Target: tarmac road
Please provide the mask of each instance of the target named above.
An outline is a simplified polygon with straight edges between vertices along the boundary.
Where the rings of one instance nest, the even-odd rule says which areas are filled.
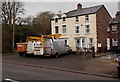
[[[25,63],[28,64],[37,65],[39,66],[50,67],[64,69],[72,70],[81,71],[94,73],[101,74],[111,75],[115,72],[113,71],[116,71],[117,63],[114,62],[110,59],[106,59],[96,58],[88,57],[80,55],[74,55],[74,54],[62,56],[58,58],[42,57],[37,56],[31,57],[21,57],[16,54],[17,55],[7,55],[2,57],[2,61],[4,62],[8,61],[7,62]]]
[[[27,66],[20,64],[22,65],[15,63],[17,64],[11,63],[7,63],[3,62],[2,78],[3,80],[7,79],[20,80],[114,80],[116,79],[106,77],[102,77],[93,75],[89,75],[77,73],[63,71],[48,69],[35,67],[29,66],[25,65]]]

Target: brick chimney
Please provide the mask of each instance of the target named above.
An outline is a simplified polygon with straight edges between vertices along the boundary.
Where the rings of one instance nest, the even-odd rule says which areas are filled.
[[[78,3],[77,5],[77,9],[82,9],[82,7],[81,3]]]
[[[116,19],[119,20],[120,20],[120,12],[119,10],[116,14]]]

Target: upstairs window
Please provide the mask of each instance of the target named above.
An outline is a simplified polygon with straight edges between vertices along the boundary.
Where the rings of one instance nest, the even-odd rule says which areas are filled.
[[[59,30],[58,26],[55,26],[55,34],[58,34],[59,32]]]
[[[66,19],[67,18],[63,17],[63,21],[66,21]]]
[[[89,15],[85,15],[85,21],[89,21]]]
[[[117,25],[112,25],[112,31],[116,31],[117,29]]]
[[[89,25],[85,25],[85,34],[89,34],[90,32],[90,26]]]
[[[77,15],[76,20],[76,22],[79,22],[79,19]]]
[[[63,33],[66,33],[66,25],[62,25],[62,29]]]
[[[55,23],[58,23],[58,18],[55,18]]]
[[[75,26],[75,33],[80,33],[79,30],[79,26]]]

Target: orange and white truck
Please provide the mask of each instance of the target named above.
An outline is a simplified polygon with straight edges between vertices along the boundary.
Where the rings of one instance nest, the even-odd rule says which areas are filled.
[[[38,55],[47,56],[51,56],[58,57],[58,56],[63,54],[67,54],[69,53],[69,49],[65,44],[65,40],[63,39],[58,38],[62,35],[58,34],[55,34],[53,35],[43,35],[40,37],[30,37],[32,36],[28,37],[27,38],[27,42],[25,43],[17,43],[17,50],[20,56],[25,55],[27,56],[31,54],[32,55]]]

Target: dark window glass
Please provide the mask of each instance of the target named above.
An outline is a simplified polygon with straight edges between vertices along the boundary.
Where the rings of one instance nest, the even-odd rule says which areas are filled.
[[[63,17],[63,21],[66,21],[66,19],[67,18]]]
[[[58,21],[58,19],[56,17],[55,20],[56,24]]]
[[[59,30],[58,26],[55,26],[55,33],[58,34]]]

